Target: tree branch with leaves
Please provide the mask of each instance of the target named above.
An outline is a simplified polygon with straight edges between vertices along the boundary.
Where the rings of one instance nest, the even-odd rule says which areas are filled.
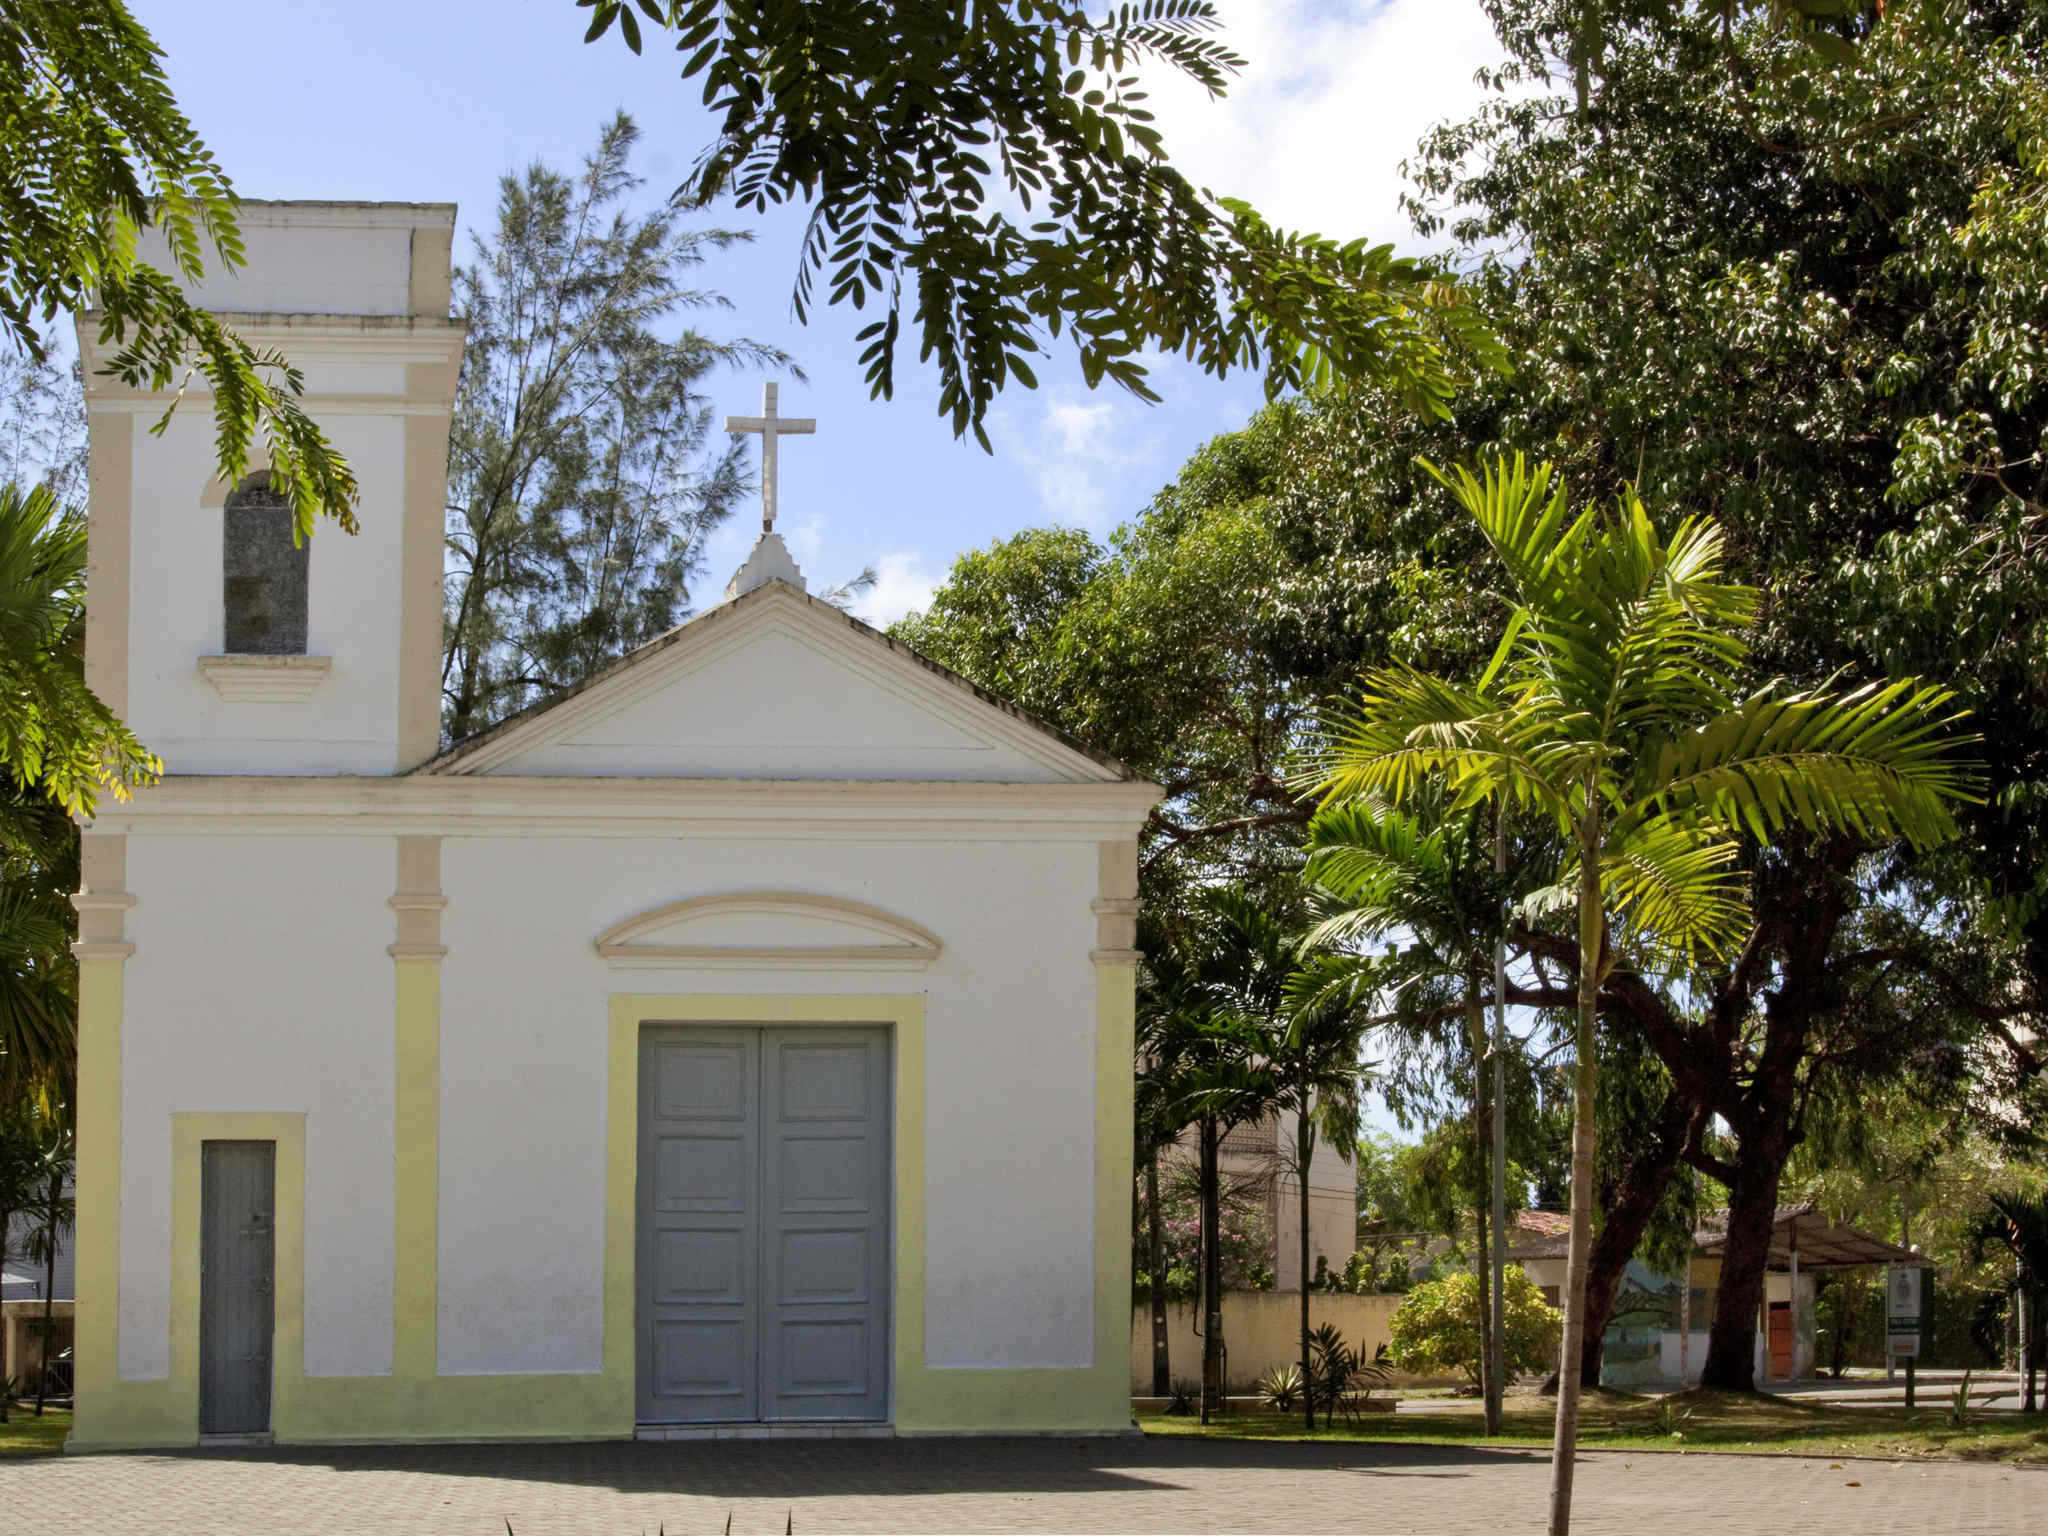
[[[1248,203],[1197,188],[1172,167],[1140,84],[1144,66],[1173,70],[1219,97],[1242,62],[1215,36],[1219,18],[1210,0],[1141,0],[1094,15],[1075,0],[1006,0],[963,7],[948,0],[576,0],[591,13],[586,42],[613,31],[636,54],[644,47],[641,19],[670,39],[720,126],[677,196],[695,208],[728,194],[746,211],[799,202],[810,209],[792,295],[800,319],[820,301],[881,311],[858,333],[871,394],[890,398],[906,329],[939,375],[939,412],[988,448],[984,415],[1008,382],[1035,387],[1034,365],[1064,333],[1090,387],[1106,380],[1155,401],[1140,354],[1147,348],[1180,355],[1213,375],[1262,370],[1269,395],[1345,381],[1390,384],[1414,407],[1442,415],[1461,375],[1504,356],[1458,286],[1431,264],[1395,255],[1392,247],[1275,229]]]

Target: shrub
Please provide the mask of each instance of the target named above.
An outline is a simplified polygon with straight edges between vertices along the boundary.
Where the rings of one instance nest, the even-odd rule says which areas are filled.
[[[1353,1294],[1403,1293],[1411,1286],[1408,1256],[1403,1247],[1397,1245],[1383,1250],[1378,1247],[1357,1250],[1346,1261],[1341,1275],[1336,1283],[1337,1288]]]
[[[1480,1319],[1480,1277],[1465,1271],[1417,1285],[1392,1316],[1388,1357],[1397,1368],[1421,1375],[1461,1374],[1477,1379],[1482,1350]],[[1554,1362],[1561,1332],[1562,1314],[1548,1305],[1523,1271],[1510,1267],[1505,1274],[1505,1369],[1510,1379],[1526,1371],[1547,1371]]]
[[[1290,1413],[1300,1406],[1302,1385],[1300,1369],[1295,1365],[1279,1366],[1275,1365],[1257,1383],[1257,1393],[1266,1407],[1276,1411]]]
[[[1273,1285],[1272,1269],[1273,1237],[1262,1192],[1226,1181],[1220,1197],[1220,1226],[1224,1290],[1269,1290]],[[1161,1200],[1165,1246],[1167,1295],[1179,1301],[1199,1290],[1200,1226],[1198,1198],[1188,1159],[1176,1156],[1162,1163]],[[1149,1214],[1141,1175],[1137,1188],[1138,1208],[1133,1233],[1133,1296],[1141,1304],[1149,1295]]]

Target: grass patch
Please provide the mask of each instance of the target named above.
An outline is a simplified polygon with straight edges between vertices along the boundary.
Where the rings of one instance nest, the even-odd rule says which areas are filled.
[[[1659,1400],[1612,1392],[1588,1393],[1582,1401],[1580,1444],[1588,1448],[1673,1452],[1722,1451],[1816,1456],[1845,1455],[1900,1459],[1946,1459],[2048,1464],[2048,1415],[1977,1413],[1960,1429],[1950,1423],[1947,1407],[1854,1408],[1782,1398],[1692,1391]],[[1478,1405],[1421,1413],[1376,1415],[1315,1433],[1314,1440],[1549,1448],[1554,1411],[1549,1399],[1511,1399],[1503,1412],[1503,1434],[1488,1440]],[[1145,1433],[1233,1439],[1309,1440],[1297,1417],[1262,1412],[1224,1415],[1205,1429],[1196,1417],[1146,1416],[1138,1422]]]
[[[72,1413],[67,1409],[46,1408],[42,1418],[35,1417],[32,1406],[12,1408],[8,1422],[0,1425],[0,1458],[60,1453],[72,1422]]]

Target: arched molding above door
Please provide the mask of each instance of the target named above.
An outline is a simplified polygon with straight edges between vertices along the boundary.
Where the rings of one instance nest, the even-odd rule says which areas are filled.
[[[921,970],[934,963],[942,949],[941,939],[917,923],[868,904],[822,894],[780,891],[744,891],[689,897],[631,917],[603,931],[593,944],[612,968],[828,969]]]

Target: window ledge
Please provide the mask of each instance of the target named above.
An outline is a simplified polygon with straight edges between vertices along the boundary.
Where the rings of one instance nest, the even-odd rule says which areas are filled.
[[[241,702],[299,702],[309,699],[331,670],[332,658],[324,656],[242,654],[199,657],[199,668],[222,699]]]

